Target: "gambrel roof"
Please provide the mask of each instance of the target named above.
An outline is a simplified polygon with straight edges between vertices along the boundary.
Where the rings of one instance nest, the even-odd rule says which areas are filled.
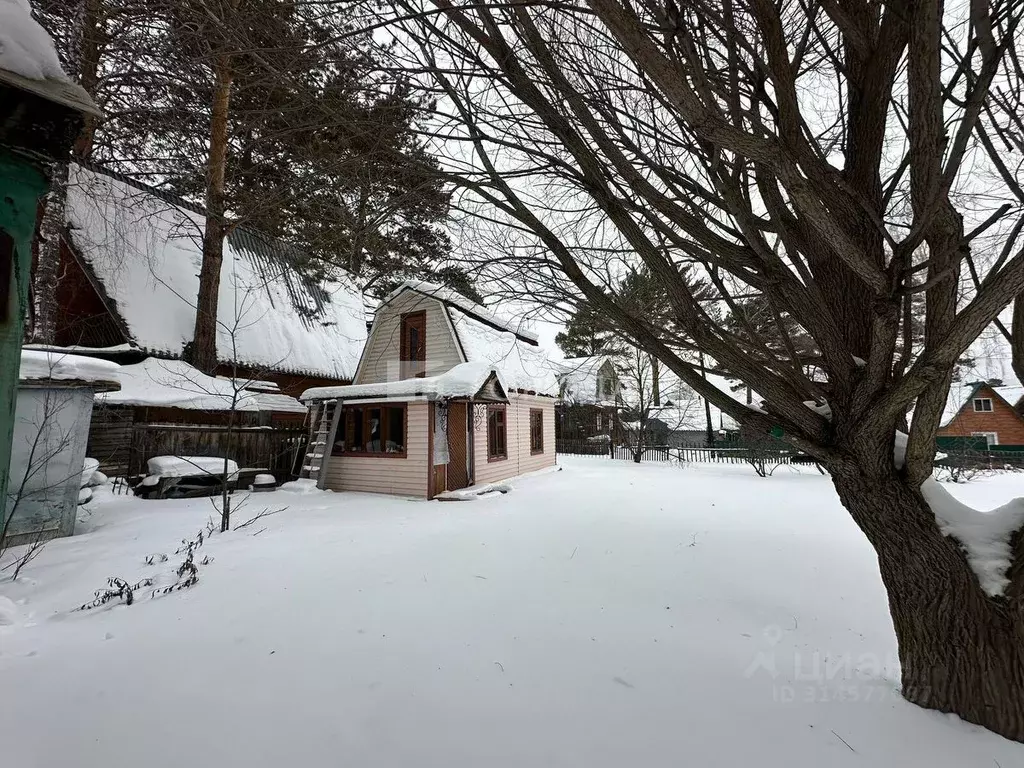
[[[524,327],[523,322],[501,317],[492,313],[490,310],[449,288],[424,281],[406,281],[385,297],[380,304],[382,308],[403,293],[411,291],[435,298],[447,306],[457,308],[481,323],[500,331],[508,331],[527,344],[538,345],[538,335]]]
[[[1006,385],[983,381],[953,382],[950,387],[949,394],[940,421],[940,429],[946,427],[968,406],[979,391],[986,388],[1003,400],[1016,412],[1015,407],[1024,395],[1024,387],[1014,384]]]
[[[387,311],[388,305],[401,295],[411,291],[434,299],[440,303],[454,336],[461,363],[480,363],[492,366],[499,372],[502,384],[510,390],[557,397],[560,391],[555,377],[555,368],[545,352],[538,347],[536,334],[523,328],[521,321],[502,318],[488,309],[449,289],[429,283],[413,281],[403,284],[384,299],[377,311],[378,316]]]

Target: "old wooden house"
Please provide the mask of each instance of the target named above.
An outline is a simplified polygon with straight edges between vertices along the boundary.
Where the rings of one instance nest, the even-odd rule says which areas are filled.
[[[62,350],[121,362],[129,385],[94,411],[90,453],[112,472],[137,471],[153,451],[223,452],[228,420],[248,430],[270,429],[289,433],[281,437],[291,447],[307,413],[295,397],[309,387],[347,384],[353,380],[367,333],[363,295],[347,278],[314,279],[299,268],[308,257],[293,246],[238,225],[226,236],[218,306],[218,368],[210,378],[179,362],[193,333],[205,219],[200,209],[164,192],[111,172],[73,165],[70,176],[58,298],[61,309],[55,344]],[[279,461],[278,450],[259,448],[239,462],[264,466]],[[228,395],[237,383],[246,393],[234,409]]]

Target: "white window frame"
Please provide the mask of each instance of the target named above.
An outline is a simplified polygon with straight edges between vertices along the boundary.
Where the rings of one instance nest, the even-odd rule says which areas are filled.
[[[982,397],[975,397],[973,400],[973,406],[974,412],[985,413],[990,413],[994,411],[992,398]],[[988,403],[988,407],[984,408],[984,403]],[[980,409],[979,407],[979,403],[983,405]]]
[[[977,437],[985,437],[987,441],[987,447],[989,448],[999,445],[998,432],[977,432],[972,432],[972,436]]]

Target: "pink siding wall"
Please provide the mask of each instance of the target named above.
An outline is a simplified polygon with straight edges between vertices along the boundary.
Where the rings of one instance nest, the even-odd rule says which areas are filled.
[[[328,461],[325,476],[325,487],[329,489],[383,493],[426,498],[428,487],[428,404],[424,402],[410,402],[407,407],[407,456],[403,458],[340,456],[332,456]]]
[[[474,431],[475,471],[475,485],[481,485],[494,482],[555,465],[555,447],[554,402],[553,398],[512,394],[507,408],[507,460],[492,462],[487,462],[487,435],[486,420],[482,421]],[[531,456],[529,414],[530,410],[540,408],[544,413],[544,452]]]

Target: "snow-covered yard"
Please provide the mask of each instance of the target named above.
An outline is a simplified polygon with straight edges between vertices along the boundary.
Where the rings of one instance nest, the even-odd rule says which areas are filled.
[[[16,583],[1,582],[0,624],[0,702],[0,740],[5,768],[73,766],[589,766],[1003,766],[1024,766],[1024,748],[950,717],[915,708],[898,698],[895,643],[873,554],[840,506],[826,477],[783,469],[765,481],[743,466],[642,466],[600,459],[562,460],[563,471],[519,480],[511,493],[466,503],[417,502],[353,494],[253,494],[239,521],[265,507],[289,509],[240,531],[214,535],[198,553],[214,557],[192,589],[154,598],[144,589],[135,605],[72,612],[111,576],[173,581],[174,549],[212,513],[209,500],[148,501],[103,495],[74,538],[51,542]],[[1024,491],[1024,475],[1004,475],[953,489],[963,500],[988,509]],[[144,565],[152,552],[171,555],[166,564]]]

